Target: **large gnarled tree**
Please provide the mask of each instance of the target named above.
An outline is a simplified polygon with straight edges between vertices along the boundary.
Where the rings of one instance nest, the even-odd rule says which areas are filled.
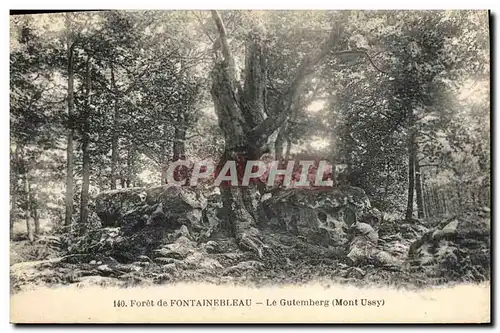
[[[348,53],[361,54],[359,50],[338,51],[342,35],[340,24],[335,24],[326,40],[308,55],[304,56],[287,85],[270,111],[266,104],[267,66],[266,47],[263,34],[255,29],[251,31],[246,47],[245,64],[241,80],[231,51],[225,26],[220,14],[216,11],[211,12],[219,35],[216,61],[212,73],[212,85],[211,92],[220,126],[225,138],[225,147],[222,162],[229,160],[245,160],[258,159],[266,146],[269,138],[290,117],[306,83],[311,77],[316,66],[326,57]],[[253,187],[241,187],[223,186],[221,190],[228,229],[233,233],[241,247],[256,251],[260,257],[265,246],[260,236],[252,205],[252,193],[258,190]]]

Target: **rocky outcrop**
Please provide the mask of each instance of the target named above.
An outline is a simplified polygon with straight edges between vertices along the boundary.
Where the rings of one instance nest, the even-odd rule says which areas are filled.
[[[371,207],[369,199],[362,189],[348,186],[342,186],[337,188],[319,189],[300,189],[300,188],[284,190],[263,201],[263,206],[271,225],[288,231],[298,236],[302,236],[314,243],[319,243],[325,246],[332,245],[345,245],[348,241],[347,229],[359,221],[369,225],[377,226],[381,219],[381,213]]]
[[[125,232],[132,233],[143,228],[147,225],[154,225],[165,228],[176,229],[182,225],[186,225],[190,228],[198,228],[202,220],[202,213],[208,202],[201,191],[188,187],[163,186],[148,189],[144,188],[128,188],[102,192],[96,197],[95,204],[96,213],[100,219],[104,227],[120,227]]]
[[[452,279],[460,278],[471,281],[481,281],[489,278],[490,270],[490,246],[491,232],[489,211],[479,209],[475,212],[471,212],[445,220],[411,244],[409,251],[409,258],[413,267],[427,271],[430,276]]]

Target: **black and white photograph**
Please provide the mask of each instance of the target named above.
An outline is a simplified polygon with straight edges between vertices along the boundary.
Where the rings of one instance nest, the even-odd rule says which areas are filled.
[[[9,15],[10,193],[10,285],[11,323],[367,323],[490,323],[491,233],[491,178],[490,13],[484,10],[89,10],[35,13],[15,11]]]

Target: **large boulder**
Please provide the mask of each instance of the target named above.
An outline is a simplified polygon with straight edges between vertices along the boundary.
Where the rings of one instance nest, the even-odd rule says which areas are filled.
[[[490,217],[481,212],[468,213],[445,220],[411,244],[409,251],[409,258],[412,265],[425,270],[431,276],[453,280],[460,279],[471,281],[480,281],[488,279],[490,274],[490,248],[491,236]]]
[[[148,196],[148,194],[144,188],[128,188],[124,189],[120,189],[107,191],[104,191],[98,194],[95,200],[95,212],[100,219],[104,227],[116,227],[120,226],[123,218],[125,216],[131,211],[135,211],[147,205],[146,201]]]
[[[110,256],[122,262],[129,262],[142,255],[150,256],[153,250],[173,241],[172,237],[179,235],[186,237],[191,237],[191,232],[202,230],[203,218],[202,214],[207,205],[207,200],[199,189],[174,186],[163,186],[151,188],[128,188],[102,192],[95,199],[95,210],[104,228],[91,230],[73,244],[72,252],[88,253],[91,255]]]
[[[162,186],[151,188],[128,188],[101,192],[96,198],[95,203],[95,209],[104,227],[120,227],[124,230],[134,232],[141,229],[146,225],[155,224],[169,228],[177,228],[183,225],[194,227],[201,223],[203,209],[207,206],[207,201],[203,194],[195,189],[187,187],[169,186]]]
[[[297,188],[284,190],[275,194],[263,202],[264,209],[272,225],[282,228],[295,234],[306,238],[312,242],[319,243],[326,246],[331,245],[344,245],[348,240],[345,230],[359,221],[376,227],[380,221],[381,217],[379,212],[372,208],[369,200],[365,192],[359,188],[348,186],[341,186],[336,188],[306,189]]]

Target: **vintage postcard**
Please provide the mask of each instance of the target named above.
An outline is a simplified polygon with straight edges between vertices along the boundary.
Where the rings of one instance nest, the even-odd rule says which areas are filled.
[[[490,323],[491,244],[490,19],[488,11],[258,10],[114,10],[47,13],[10,13],[10,299],[11,323]]]

